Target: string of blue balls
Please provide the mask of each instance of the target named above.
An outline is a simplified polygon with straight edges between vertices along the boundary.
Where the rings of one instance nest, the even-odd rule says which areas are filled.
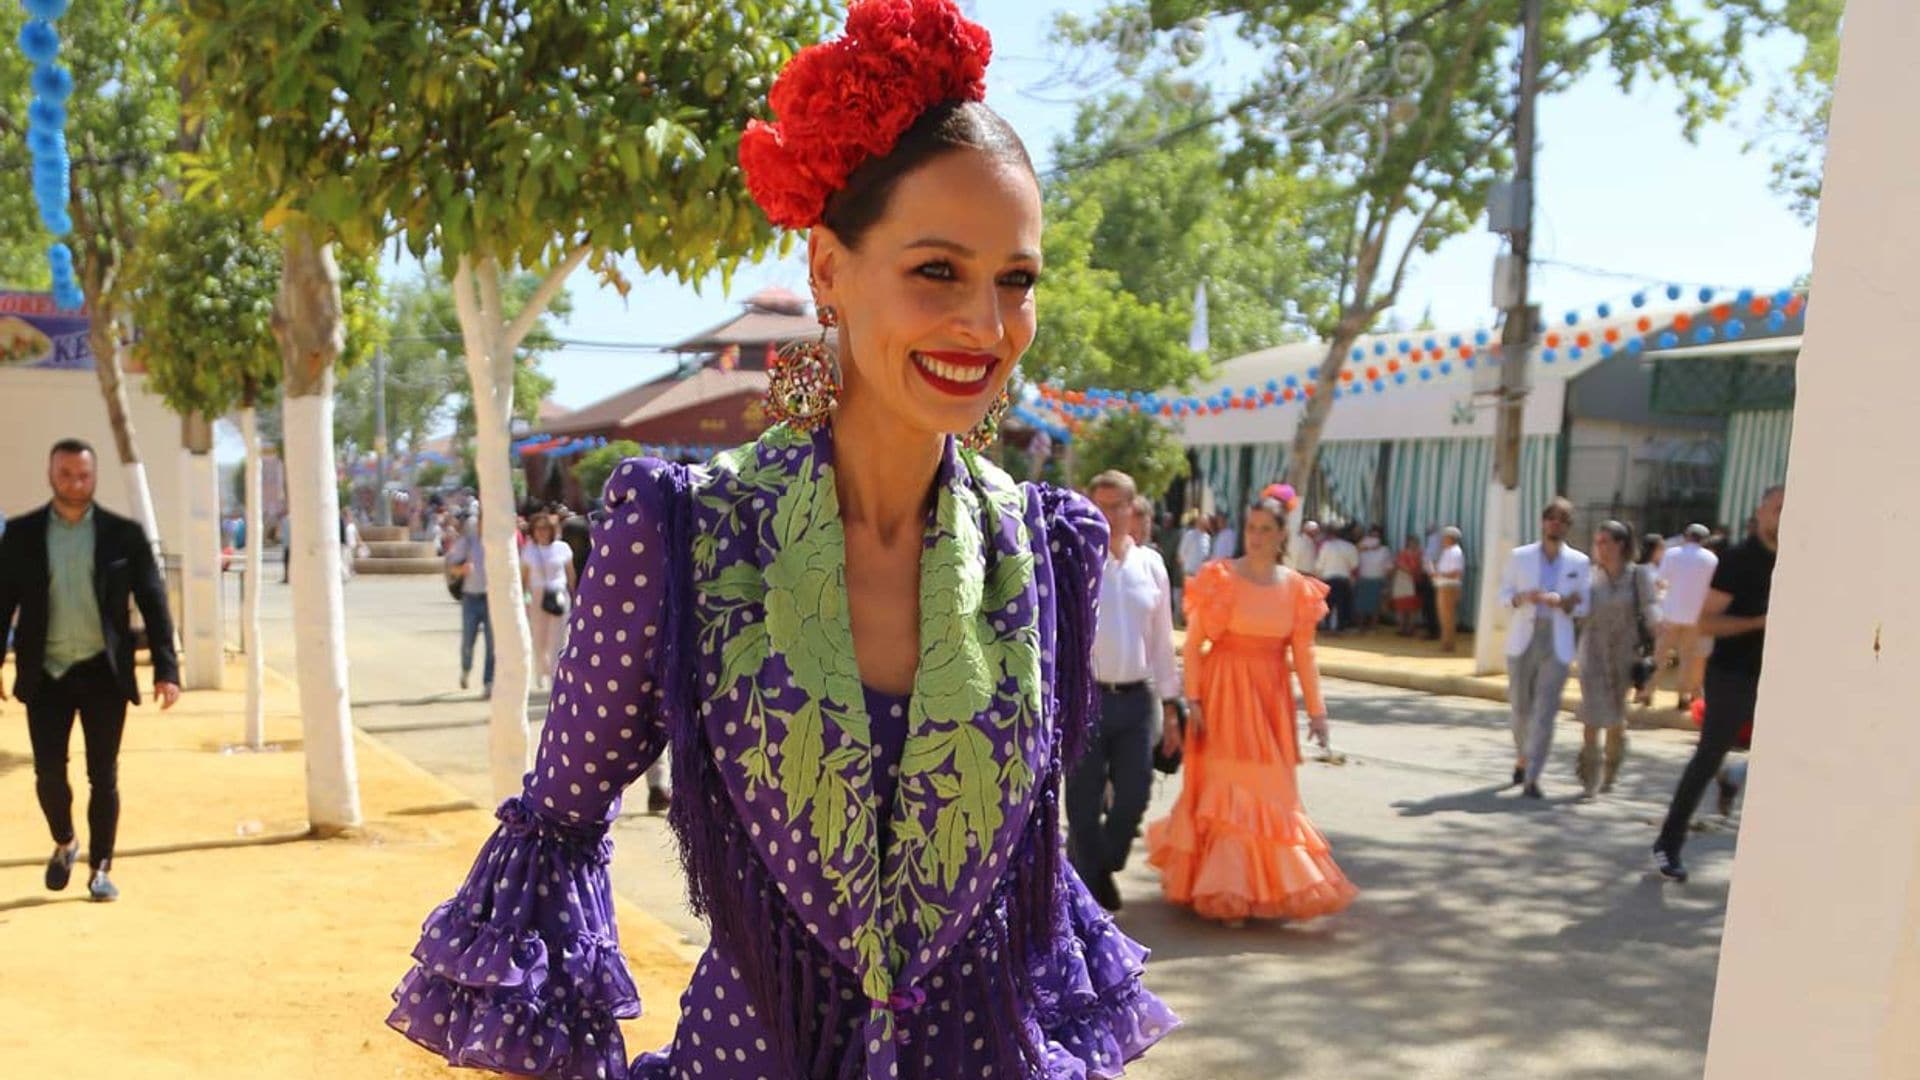
[[[64,240],[74,229],[68,208],[71,166],[66,137],[67,105],[75,87],[70,72],[57,63],[61,42],[54,23],[66,13],[70,0],[22,0],[22,5],[31,17],[23,26],[17,39],[23,54],[34,66],[31,84],[35,96],[29,107],[27,140],[32,162],[32,187],[42,225],[57,239],[47,248],[54,304],[61,311],[77,311],[85,305],[85,295],[76,277],[73,252]]]

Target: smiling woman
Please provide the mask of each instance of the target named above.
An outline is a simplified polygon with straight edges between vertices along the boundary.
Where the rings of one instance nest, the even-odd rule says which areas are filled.
[[[613,475],[559,666],[537,763],[460,893],[430,916],[389,1023],[454,1063],[553,1077],[781,1076],[928,1080],[1112,1078],[1179,1022],[1140,982],[1146,951],[1119,932],[1062,855],[1058,792],[1093,723],[1092,623],[1108,529],[1084,496],[1014,480],[974,451],[1036,329],[1042,203],[1020,139],[982,103],[988,38],[947,0],[855,0],[844,37],[799,52],[770,95],[777,124],[753,123],[740,145],[750,190],[775,224],[807,229],[816,307],[835,337],[787,356],[774,381],[793,420],[699,468],[628,460]],[[713,942],[684,995],[675,1042],[629,1063],[615,1022],[640,1009],[614,937],[606,832],[622,789],[663,753],[671,753],[677,793],[671,812],[694,909],[710,922]]]

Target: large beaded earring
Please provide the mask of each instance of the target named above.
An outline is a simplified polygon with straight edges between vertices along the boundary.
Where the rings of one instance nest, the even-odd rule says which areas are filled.
[[[778,351],[774,369],[770,372],[767,392],[768,410],[775,420],[801,431],[812,431],[826,423],[837,403],[839,388],[835,356],[827,341],[828,330],[838,325],[837,312],[830,306],[821,306],[818,317],[822,330],[818,340],[792,342]]]
[[[1000,426],[1012,403],[1009,391],[1005,386],[977,425],[960,436],[960,441],[963,446],[976,452],[983,452],[991,447],[998,438]]]

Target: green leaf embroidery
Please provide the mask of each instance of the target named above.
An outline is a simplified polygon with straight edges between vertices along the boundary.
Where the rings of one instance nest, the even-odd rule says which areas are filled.
[[[924,775],[943,768],[953,751],[955,735],[951,730],[910,740],[903,751],[901,770],[903,780]]]
[[[983,849],[1002,822],[1001,797],[997,782],[998,770],[992,741],[976,727],[969,726],[962,729],[962,737],[956,748],[955,758],[961,790],[958,799],[967,828]]]
[[[794,713],[788,723],[787,731],[780,745],[782,758],[780,784],[787,801],[786,810],[788,820],[796,820],[814,799],[820,783],[820,766],[823,753],[822,715],[818,702],[810,700]]]
[[[750,563],[741,563],[729,567],[713,576],[702,580],[699,585],[699,592],[704,596],[723,600],[744,601],[757,603],[763,599],[766,591],[765,578],[758,567]],[[713,543],[715,539],[707,534],[696,539],[696,552],[701,539]]]
[[[1033,577],[1034,555],[1029,551],[1022,551],[1017,554],[1001,556],[995,564],[986,587],[981,609],[987,612],[998,612],[1004,609],[1022,594]]]
[[[763,622],[755,622],[742,627],[724,646],[722,652],[722,674],[709,699],[716,700],[734,689],[741,680],[752,678],[764,663],[768,653],[768,626]]]
[[[824,853],[838,851],[847,825],[849,794],[842,779],[829,771],[819,778],[818,794],[811,817],[811,833],[818,850]]]

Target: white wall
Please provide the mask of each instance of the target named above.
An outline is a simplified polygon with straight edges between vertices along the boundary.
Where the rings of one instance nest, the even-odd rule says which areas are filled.
[[[1380,439],[1492,437],[1496,430],[1495,412],[1483,398],[1477,403],[1466,380],[1451,380],[1441,386],[1394,386],[1384,393],[1344,396],[1333,405],[1322,437],[1328,441]],[[1291,441],[1303,408],[1299,403],[1252,410],[1228,410],[1218,414],[1175,422],[1188,446]],[[1524,434],[1558,434],[1562,429],[1566,383],[1558,380],[1537,381],[1527,399],[1523,420]]]
[[[52,444],[65,436],[89,440],[99,453],[98,502],[116,513],[130,514],[125,482],[96,374],[92,370],[0,369],[0,509],[11,517],[47,502],[46,457]],[[180,550],[186,526],[180,419],[156,397],[146,392],[144,375],[130,374],[126,381],[132,421],[154,500],[163,549],[171,553]]]
[[[1780,557],[1774,581],[1751,772],[1720,965],[1707,1067],[1709,1080],[1765,1077],[1876,1080],[1920,1077],[1920,723],[1920,582],[1911,557],[1920,519],[1913,478],[1920,475],[1914,419],[1920,412],[1920,370],[1904,350],[1886,345],[1920,336],[1920,215],[1920,140],[1914,139],[1911,103],[1920,97],[1920,6],[1909,0],[1853,0],[1847,8],[1814,262],[1813,294],[1798,387]],[[1834,566],[1860,586],[1835,588]]]

